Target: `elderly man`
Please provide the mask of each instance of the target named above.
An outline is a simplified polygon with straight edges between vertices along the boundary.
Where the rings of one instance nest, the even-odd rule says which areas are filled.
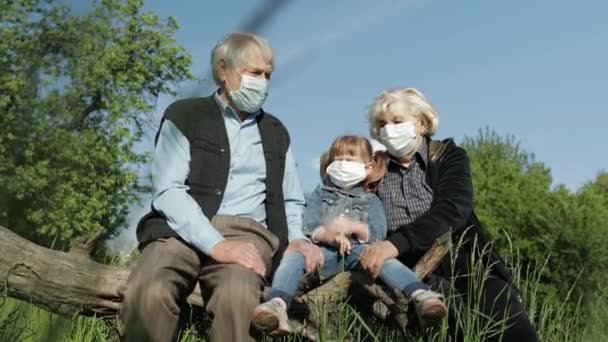
[[[273,65],[273,55],[268,41],[256,35],[247,33],[232,33],[216,45],[212,52],[213,76],[219,88],[211,97],[180,100],[170,105],[165,112],[157,137],[152,166],[152,182],[154,194],[151,212],[140,221],[137,232],[142,253],[127,283],[120,317],[125,329],[124,339],[130,341],[169,341],[175,336],[181,305],[199,280],[208,312],[213,318],[210,335],[211,341],[251,341],[250,321],[253,308],[260,302],[265,282],[285,250],[297,250],[305,255],[309,271],[323,262],[320,249],[307,241],[301,230],[303,198],[290,146],[289,133],[279,120],[261,109],[266,97]]]

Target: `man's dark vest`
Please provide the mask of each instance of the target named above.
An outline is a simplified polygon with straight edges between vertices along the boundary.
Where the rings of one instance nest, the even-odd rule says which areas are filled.
[[[190,173],[186,182],[190,189],[188,192],[197,202],[206,216],[210,219],[216,214],[221,204],[229,173],[230,159],[230,147],[223,115],[213,96],[204,98],[195,98],[180,100],[170,105],[165,112],[163,120],[170,120],[189,141],[191,154]],[[291,140],[286,129],[278,119],[270,114],[262,112],[257,118],[266,164],[266,224],[269,230],[279,238],[279,248],[273,259],[273,268],[277,267],[288,241],[287,224],[282,187],[285,167],[285,156]],[[162,237],[178,237],[176,233],[170,228],[161,214],[153,209],[138,222],[137,236],[141,249],[149,242]]]

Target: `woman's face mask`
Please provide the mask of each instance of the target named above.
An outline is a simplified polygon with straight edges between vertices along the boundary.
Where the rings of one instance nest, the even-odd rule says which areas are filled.
[[[408,121],[400,123],[387,124],[380,129],[379,139],[382,144],[386,146],[388,152],[395,157],[402,157],[407,155],[416,149],[418,145],[418,135],[416,131],[416,126],[413,122]]]
[[[332,183],[336,186],[343,189],[349,189],[362,182],[367,176],[367,171],[366,166],[362,161],[334,160],[326,169],[326,173],[329,177]]]

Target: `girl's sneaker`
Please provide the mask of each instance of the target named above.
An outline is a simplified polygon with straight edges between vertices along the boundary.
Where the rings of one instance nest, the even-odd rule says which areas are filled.
[[[436,292],[429,290],[418,290],[412,296],[416,312],[421,323],[422,327],[428,327],[438,325],[447,314],[447,308],[443,301],[443,296]]]
[[[253,325],[259,330],[268,334],[277,335],[282,335],[292,332],[289,325],[287,312],[285,306],[277,300],[271,300],[264,303],[260,304],[254,309],[252,321]]]

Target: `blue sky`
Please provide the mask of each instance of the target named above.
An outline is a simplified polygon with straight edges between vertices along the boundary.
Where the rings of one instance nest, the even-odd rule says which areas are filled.
[[[287,3],[260,32],[269,39],[275,51],[276,67],[265,109],[281,118],[290,131],[303,189],[310,190],[319,182],[314,162],[336,136],[345,133],[367,134],[366,107],[383,89],[395,86],[414,86],[424,92],[439,112],[441,123],[437,138],[454,137],[458,141],[487,126],[503,134],[514,134],[524,148],[550,167],[556,184],[564,184],[574,191],[608,166],[604,135],[608,127],[608,111],[604,101],[608,96],[608,2],[604,0],[557,1],[553,0],[470,1],[426,0],[378,0],[293,1]],[[181,25],[176,38],[193,56],[193,73],[200,77],[209,76],[209,54],[216,42],[228,32],[240,29],[244,23],[265,1],[147,0],[146,7],[163,16],[174,16]],[[212,82],[206,79],[195,85],[184,84],[182,94],[206,95],[214,90]],[[159,115],[174,98],[163,97],[157,102]],[[140,146],[142,150],[151,150],[151,141],[146,141]]]
[[[460,142],[465,135],[474,135],[478,129],[488,126],[503,134],[512,133],[521,141],[522,147],[550,166],[556,183],[562,183],[575,190],[608,164],[603,136],[608,126],[608,108],[603,102],[608,95],[608,2],[600,0],[555,1],[551,0],[479,1],[344,0],[340,1],[289,1],[260,32],[271,41],[276,54],[276,69],[266,110],[279,116],[290,130],[304,188],[311,189],[318,181],[313,162],[338,134],[346,133],[367,134],[366,107],[383,89],[394,86],[414,86],[423,91],[431,100],[440,114],[441,124],[437,137],[454,137]],[[162,16],[174,16],[181,26],[176,38],[193,56],[193,72],[200,77],[209,75],[209,52],[218,40],[227,33],[238,29],[265,1],[213,1],[183,0],[179,1],[151,0],[145,5]],[[204,95],[214,90],[208,78],[196,86],[185,85],[183,93],[195,92]],[[158,104],[159,114],[171,102],[172,98],[162,97]]]

